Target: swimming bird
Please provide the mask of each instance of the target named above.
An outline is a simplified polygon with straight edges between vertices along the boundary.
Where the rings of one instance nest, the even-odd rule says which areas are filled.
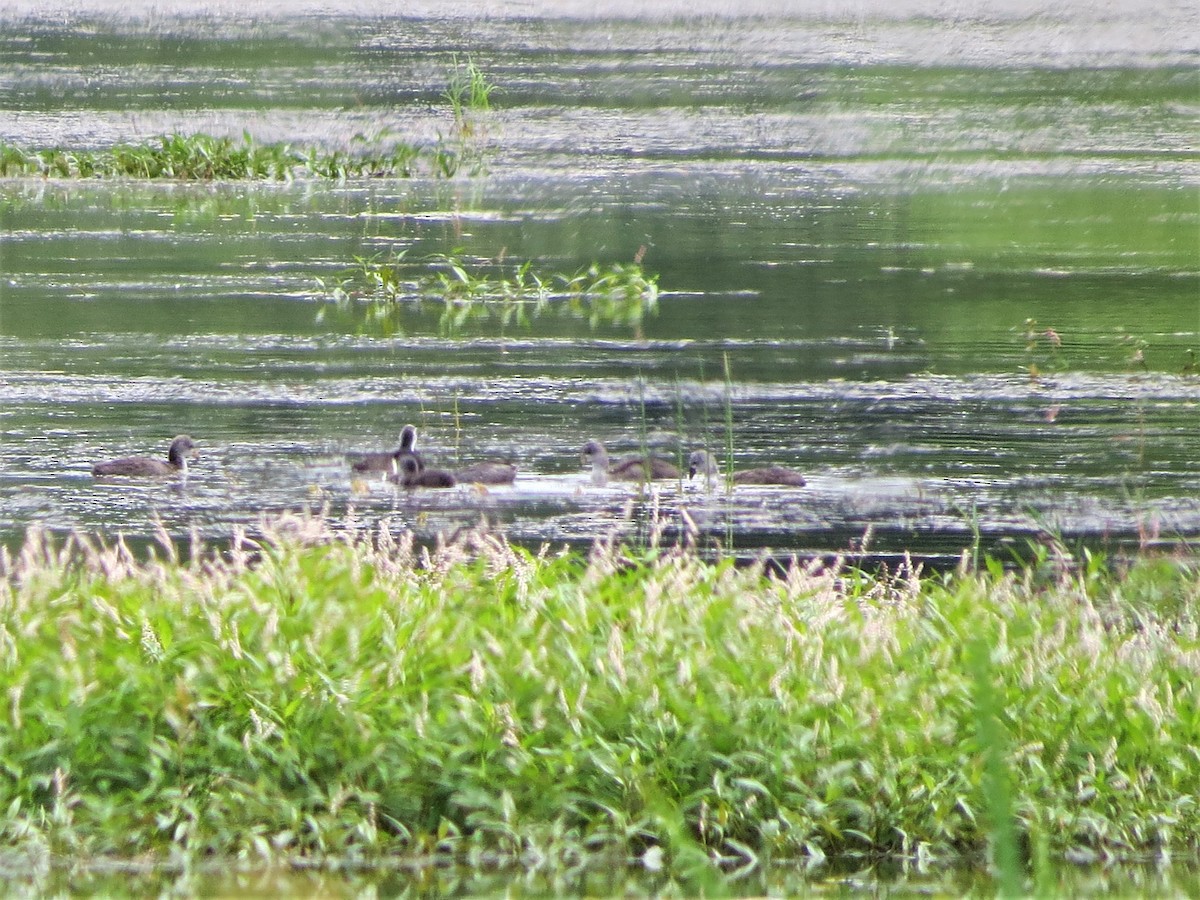
[[[190,436],[180,435],[174,438],[169,448],[166,460],[143,457],[127,457],[94,464],[91,475],[100,477],[111,476],[164,477],[180,474],[186,476],[188,468],[188,459],[199,459],[199,454]]]
[[[454,487],[457,483],[454,474],[446,470],[424,467],[413,454],[402,455],[395,460],[395,471],[389,476],[389,480],[397,483],[406,488],[424,487],[429,488],[443,488]]]
[[[363,473],[370,472],[392,472],[396,470],[392,463],[406,455],[411,456],[418,461],[418,470],[424,466],[423,461],[415,450],[416,430],[412,424],[406,424],[401,431],[399,437],[399,445],[395,451],[380,451],[363,454],[355,459],[351,466],[354,471]]]
[[[779,485],[801,487],[805,486],[806,481],[800,473],[782,466],[772,465],[764,467],[733,471],[732,479],[733,483],[747,485]],[[710,479],[721,476],[722,472],[716,460],[707,450],[696,450],[689,455],[689,479],[699,473]]]
[[[510,463],[495,461],[485,461],[464,467],[453,472],[455,479],[460,483],[470,483],[490,485],[514,484],[517,472],[517,467]]]
[[[606,449],[599,441],[589,440],[584,445],[581,451],[581,462],[591,466],[593,484],[602,485],[609,479],[628,481],[643,481],[657,479],[674,479],[680,477],[680,472],[676,467],[665,460],[648,455],[634,454],[611,463]]]

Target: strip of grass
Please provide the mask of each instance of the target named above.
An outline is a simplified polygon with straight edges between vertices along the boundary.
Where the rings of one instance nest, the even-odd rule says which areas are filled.
[[[125,548],[78,536],[58,545],[34,531],[20,555],[0,558],[0,840],[12,849],[85,858],[96,855],[373,857],[404,852],[568,861],[599,851],[638,855],[676,867],[769,857],[896,853],[922,858],[983,850],[1005,814],[1020,846],[1076,855],[1195,851],[1200,843],[1200,738],[1198,606],[1200,574],[1194,566],[1149,560],[1117,575],[1097,565],[1074,575],[986,572],[922,578],[794,567],[782,578],[673,550],[633,554],[599,546],[589,558],[522,551],[487,533],[471,533],[430,553],[414,546],[411,535],[332,533],[312,517],[289,517],[271,523],[260,541],[178,562],[166,538],[157,558],[139,563]],[[1003,805],[988,800],[999,778],[1006,785]]]
[[[455,149],[441,144],[425,147],[400,142],[385,152],[348,153],[340,151],[302,150],[285,143],[258,143],[246,132],[240,140],[203,134],[161,136],[140,144],[123,144],[102,150],[30,149],[0,141],[0,177],[115,178],[194,180],[265,180],[284,181],[303,176],[339,179],[362,177],[452,177],[460,171],[463,161],[474,155],[464,144]]]
[[[388,333],[400,330],[405,307],[428,301],[443,304],[438,326],[445,335],[457,333],[470,323],[492,322],[504,329],[513,324],[523,326],[550,310],[587,320],[593,329],[601,325],[632,327],[638,334],[647,314],[656,314],[659,295],[657,276],[647,274],[641,263],[641,250],[632,263],[593,263],[572,273],[538,273],[530,260],[520,263],[467,261],[460,253],[438,254],[411,261],[403,251],[386,259],[356,257],[354,267],[332,282],[317,279],[319,289],[333,309],[360,317],[367,323]]]

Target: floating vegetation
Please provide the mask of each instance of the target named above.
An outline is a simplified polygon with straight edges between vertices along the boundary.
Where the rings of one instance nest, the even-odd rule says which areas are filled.
[[[124,144],[100,150],[26,149],[0,141],[0,177],[93,178],[115,177],[209,181],[226,180],[263,180],[286,181],[297,177],[348,178],[410,177],[426,174],[436,177],[452,177],[461,169],[462,151],[442,146],[422,147],[398,142],[385,152],[350,153],[343,151],[301,150],[284,143],[258,143],[246,132],[240,140],[203,134],[163,136],[139,145]]]
[[[486,531],[468,531],[426,550],[407,532],[361,531],[308,516],[283,516],[221,552],[194,545],[187,559],[164,532],[155,553],[140,561],[123,544],[79,533],[59,542],[34,529],[18,555],[0,554],[0,761],[0,832],[9,851],[42,857],[366,861],[400,855],[568,866],[609,852],[674,872],[850,854],[891,854],[919,862],[982,852],[1003,820],[1025,873],[1030,849],[1076,860],[1196,852],[1200,840],[1200,705],[1198,701],[1200,569],[1177,561],[1148,559],[1115,573],[1094,558],[1070,572],[1044,558],[1027,570],[983,569],[927,578],[912,570],[875,576],[838,565],[792,565],[783,572],[704,561],[683,547],[632,550],[599,542],[589,556],[525,551]]]
[[[571,274],[537,272],[530,261],[471,263],[458,253],[436,254],[410,261],[405,250],[386,259],[356,257],[356,266],[331,284],[318,278],[319,287],[327,299],[343,310],[362,306],[368,320],[396,329],[405,304],[429,301],[443,304],[439,324],[443,331],[452,334],[471,322],[490,321],[505,327],[511,324],[525,325],[548,310],[585,319],[590,326],[623,325],[639,329],[646,315],[656,312],[659,293],[656,276],[644,272],[641,250],[632,263],[593,263]]]

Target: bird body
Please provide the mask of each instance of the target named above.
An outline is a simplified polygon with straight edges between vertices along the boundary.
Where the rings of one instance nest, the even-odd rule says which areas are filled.
[[[782,466],[772,465],[763,467],[733,471],[732,483],[746,485],[774,485],[803,487],[807,482],[800,473]],[[700,473],[710,480],[723,475],[720,467],[715,459],[707,450],[696,450],[689,455],[689,479]]]
[[[665,460],[649,455],[630,455],[612,463],[603,444],[594,440],[588,440],[581,450],[581,459],[585,465],[590,465],[594,484],[603,485],[610,479],[624,481],[644,481],[662,479],[676,479],[680,477],[679,469]]]
[[[394,462],[405,456],[410,456],[416,459],[418,463],[418,468],[423,468],[423,462],[415,450],[416,430],[412,424],[406,424],[400,432],[399,441],[397,449],[392,451],[380,451],[363,454],[355,459],[350,466],[356,472],[364,473],[373,472],[395,472]]]
[[[143,477],[167,477],[179,474],[186,475],[189,459],[198,459],[199,455],[191,438],[186,435],[180,435],[174,438],[169,448],[166,460],[146,457],[127,457],[96,463],[92,468],[92,475],[98,477],[120,476]]]
[[[388,478],[406,488],[442,488],[453,487],[458,483],[453,473],[445,470],[424,467],[416,457],[410,454],[402,456],[395,461],[395,470]]]

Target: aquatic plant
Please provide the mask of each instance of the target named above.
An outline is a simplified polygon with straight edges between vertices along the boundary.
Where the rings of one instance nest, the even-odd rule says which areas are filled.
[[[340,179],[360,177],[409,177],[421,174],[450,178],[460,170],[459,150],[443,146],[425,147],[399,142],[359,153],[313,148],[302,150],[285,143],[259,143],[246,131],[241,140],[204,134],[166,135],[141,144],[122,144],[98,150],[26,149],[0,141],[0,177],[44,177],[65,178],[122,177],[146,179],[203,180],[287,180],[303,176]]]
[[[405,143],[396,143],[387,151],[359,155],[340,151],[322,151],[310,147],[305,156],[305,167],[307,172],[316,176],[340,180],[359,177],[413,177],[426,171],[442,177],[444,166],[439,160],[448,151],[438,146],[424,152],[420,147]],[[422,165],[425,157],[430,160]]]
[[[442,177],[451,177],[461,169],[467,168],[472,175],[481,175],[487,172],[487,157],[483,131],[480,125],[480,116],[491,109],[491,96],[498,88],[486,76],[471,56],[467,56],[465,62],[460,62],[456,53],[453,57],[447,87],[442,96],[449,106],[453,117],[451,140],[444,139],[439,131],[439,147],[453,146],[455,152],[434,156],[434,167]]]
[[[683,547],[632,550],[601,540],[589,556],[523,550],[486,531],[467,531],[427,549],[385,527],[369,533],[309,516],[283,516],[220,552],[194,545],[188,557],[162,532],[156,554],[139,561],[122,542],[77,533],[60,542],[35,529],[18,555],[0,554],[0,764],[0,837],[13,852],[86,859],[100,856],[168,860],[230,857],[342,862],[408,855],[566,866],[608,852],[667,867],[753,865],[756,860],[890,854],[921,861],[982,850],[1007,819],[1017,842],[1080,858],[1200,850],[1199,747],[1200,567],[1161,558],[1114,570],[1096,559],[1053,578],[994,566],[925,578],[911,569],[875,576],[840,565],[791,565],[784,573],[704,561]]]
[[[418,305],[426,301],[442,303],[439,325],[444,332],[455,333],[471,322],[492,321],[504,328],[512,324],[525,325],[548,310],[585,319],[593,329],[601,324],[640,327],[646,315],[656,311],[659,293],[656,276],[646,274],[639,259],[631,263],[592,263],[572,273],[538,273],[531,261],[470,263],[458,252],[412,259],[405,250],[382,257],[355,257],[355,266],[330,282],[317,278],[317,284],[325,299],[343,309],[363,309],[367,322],[395,327],[407,302]]]
[[[475,127],[470,114],[490,111],[490,96],[498,87],[489,80],[470,55],[466,57],[465,63],[461,63],[455,54],[452,58],[452,68],[447,89],[442,95],[453,111],[456,129],[462,137],[470,136]]]

